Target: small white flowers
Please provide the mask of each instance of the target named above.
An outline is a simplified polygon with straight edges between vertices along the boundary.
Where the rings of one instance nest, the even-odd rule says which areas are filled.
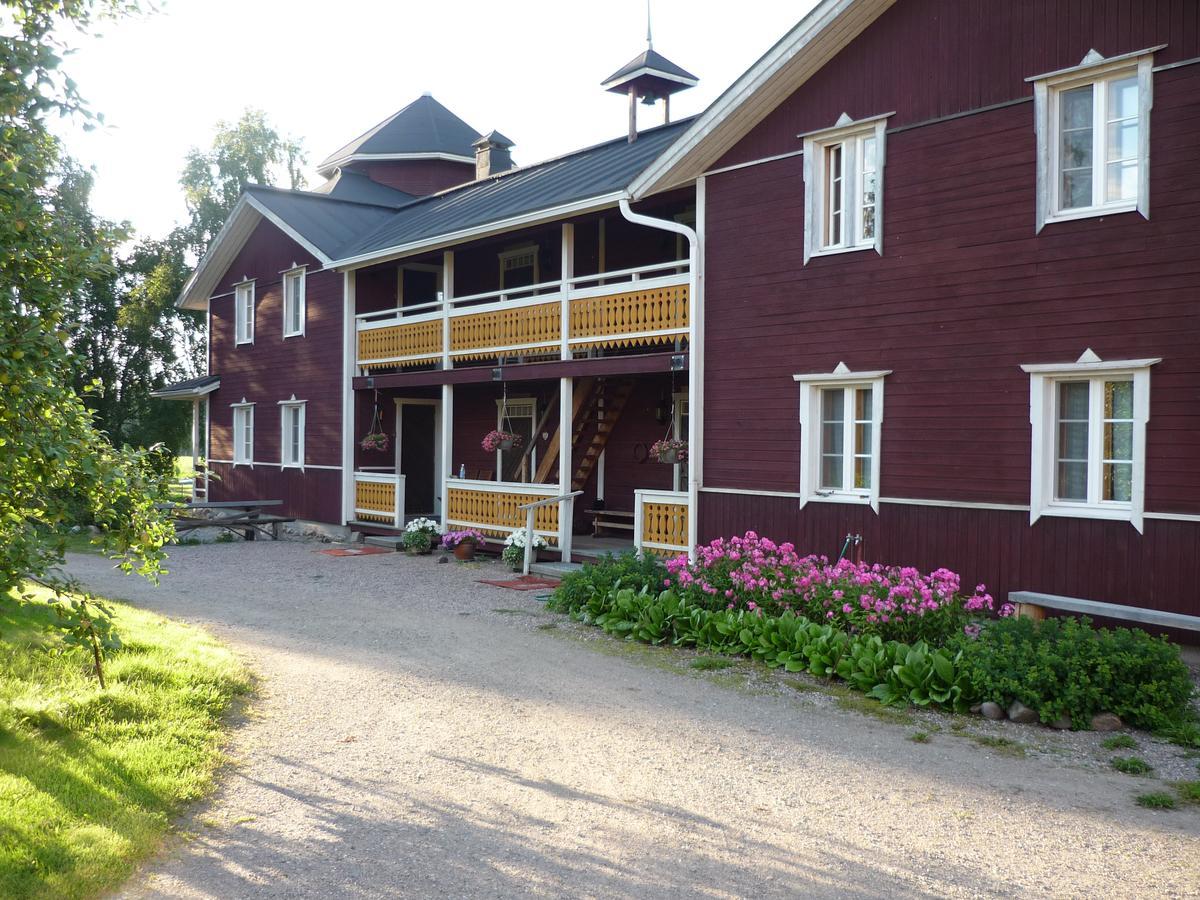
[[[438,521],[428,518],[418,518],[409,522],[406,526],[406,532],[424,532],[431,535],[437,535],[441,533],[440,524]]]
[[[504,547],[510,547],[525,548],[526,544],[526,529],[520,529],[510,534],[504,541]],[[548,546],[546,540],[540,535],[534,534],[532,545],[534,549],[540,549]]]

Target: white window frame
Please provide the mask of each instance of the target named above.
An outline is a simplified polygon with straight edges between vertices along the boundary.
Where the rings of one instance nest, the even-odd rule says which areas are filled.
[[[1150,367],[1161,362],[1161,358],[1103,361],[1088,348],[1074,364],[1025,364],[1020,368],[1030,375],[1031,469],[1030,524],[1035,524],[1042,515],[1129,521],[1140,533],[1143,529],[1145,489],[1146,425],[1149,419],[1150,393]],[[1055,499],[1055,470],[1057,451],[1057,386],[1064,381],[1089,381],[1092,385],[1089,401],[1089,498],[1086,502]],[[1130,503],[1099,500],[1098,487],[1102,462],[1102,407],[1098,408],[1097,382],[1122,379],[1133,381],[1133,452]]]
[[[540,283],[540,246],[535,243],[528,243],[506,249],[498,253],[499,275],[500,290],[506,289],[505,274],[512,269],[524,268],[524,265],[513,265],[524,257],[531,256],[533,272],[531,285]],[[515,291],[521,288],[514,288]]]
[[[884,399],[884,381],[892,370],[852,371],[842,362],[830,373],[795,374],[792,379],[801,387],[799,410],[801,431],[800,474],[800,509],[812,501],[862,504],[866,503],[878,514],[880,491],[880,457]],[[871,444],[871,485],[868,489],[830,490],[821,487],[820,473],[821,453],[821,391],[836,388],[851,389],[868,388],[872,389]],[[852,430],[854,420],[853,405],[846,408],[847,427]],[[852,457],[853,440],[843,445]]]
[[[685,417],[690,418],[690,410],[689,395],[687,391],[673,393],[673,433],[676,439],[687,440],[687,430],[684,426]],[[675,463],[672,467],[673,490],[678,492],[686,489],[686,463]]]
[[[404,293],[404,271],[406,270],[436,274],[438,286],[435,301],[430,301],[430,304],[441,304],[444,299],[444,288],[445,280],[443,266],[439,264],[409,263],[403,263],[396,266],[397,276],[396,302],[397,308],[403,307],[405,302]],[[418,308],[423,310],[427,304],[421,304]]]
[[[233,436],[232,461],[234,466],[243,465],[254,466],[254,403],[248,402],[243,398],[241,402],[230,404],[233,414],[233,423],[232,432]],[[249,430],[249,455],[243,452],[245,448],[247,423]],[[248,420],[243,422],[243,417]]]
[[[282,299],[283,321],[282,332],[284,338],[305,336],[306,322],[306,266],[297,266],[282,273]],[[288,289],[290,281],[298,281],[298,288],[295,295],[295,302],[299,308],[299,326],[297,330],[289,327],[292,319],[291,310],[291,300]]]
[[[280,462],[281,468],[295,468],[303,471],[305,464],[306,400],[297,400],[294,393],[288,401],[279,401],[280,417]],[[289,460],[287,454],[290,443],[288,428],[288,414],[294,410],[299,417],[298,459]]]
[[[804,264],[813,257],[872,249],[883,255],[884,179],[886,156],[886,121],[893,113],[855,121],[843,114],[834,128],[799,135],[803,140],[803,171],[805,198],[804,233]],[[842,145],[842,239],[837,243],[826,243],[825,199],[828,174],[826,167],[827,152],[836,145]],[[867,139],[875,139],[875,234],[865,240],[861,234],[863,142]]]
[[[251,280],[246,280],[234,286],[235,338],[235,345],[253,344],[255,328],[255,282]]]
[[[1153,54],[1164,45],[1106,59],[1092,49],[1077,66],[1027,78],[1034,85],[1035,129],[1037,147],[1036,206],[1036,231],[1040,232],[1046,224],[1135,211],[1149,219],[1149,175],[1151,111],[1153,103]],[[1107,86],[1111,81],[1136,75],[1138,80],[1139,164],[1137,200],[1096,201],[1104,196],[1107,130],[1105,120],[1107,105]],[[1063,210],[1060,199],[1060,99],[1063,92],[1093,84],[1093,205]]]

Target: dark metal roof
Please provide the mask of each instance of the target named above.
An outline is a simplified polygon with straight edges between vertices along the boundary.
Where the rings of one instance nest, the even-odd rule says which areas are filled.
[[[330,179],[311,191],[335,199],[384,206],[397,207],[406,205],[413,200],[414,196],[378,182],[361,173],[345,169],[338,169]]]
[[[363,154],[398,155],[440,153],[474,159],[472,144],[481,134],[429,95],[423,95],[335,152],[320,164],[317,170],[324,172],[344,160]]]
[[[205,395],[220,387],[220,375],[207,375],[170,384],[151,392],[151,396],[166,399],[194,399]]]
[[[246,193],[260,203],[330,260],[338,257],[340,249],[358,236],[373,230],[394,216],[397,211],[396,207],[347,201],[322,194],[282,189],[255,185],[248,187]]]
[[[602,86],[606,87],[612,83],[623,79],[635,72],[642,69],[650,69],[651,73],[664,75],[673,80],[682,79],[689,80],[694,83],[698,81],[697,77],[671,62],[655,50],[649,48],[602,81]]]
[[[337,259],[343,260],[427,240],[538,211],[622,190],[684,130],[691,120],[683,120],[641,132],[633,144],[623,137],[525,168],[512,170],[417,201],[390,214],[387,220],[342,247]]]

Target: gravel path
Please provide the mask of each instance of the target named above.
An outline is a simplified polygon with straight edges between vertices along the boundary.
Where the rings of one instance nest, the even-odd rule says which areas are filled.
[[[208,627],[242,653],[263,678],[262,694],[234,739],[235,762],[214,801],[182,823],[183,837],[129,884],[130,897],[502,897],[515,895],[625,897],[1200,896],[1200,809],[1153,812],[1133,805],[1135,794],[1160,788],[1159,782],[1081,767],[1069,757],[1013,758],[946,730],[922,745],[908,740],[913,728],[814,701],[800,690],[760,690],[738,672],[693,673],[679,653],[622,645],[546,612],[532,595],[476,584],[475,578],[503,576],[498,564],[446,565],[396,554],[334,558],[310,543],[255,543],[175,548],[161,588],[113,573],[99,557],[72,555],[70,569],[98,592]]]

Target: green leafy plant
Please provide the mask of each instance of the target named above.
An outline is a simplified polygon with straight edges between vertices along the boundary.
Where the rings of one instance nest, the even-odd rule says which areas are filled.
[[[909,736],[909,738],[912,742],[924,744],[930,742],[931,738],[930,733],[923,731],[918,731]]]
[[[1128,749],[1135,749],[1139,746],[1136,741],[1132,736],[1125,734],[1118,734],[1104,740],[1101,746],[1105,749],[1109,750]]]
[[[111,606],[89,594],[65,595],[59,594],[50,604],[54,610],[58,626],[57,630],[66,646],[83,648],[92,656],[93,672],[102,689],[108,689],[104,672],[104,658],[108,652],[119,650],[122,645],[114,626],[114,615]]]
[[[405,549],[416,553],[426,553],[431,549],[432,545],[431,537],[426,532],[418,530],[407,531],[403,534],[402,541]]]
[[[1118,771],[1130,775],[1146,775],[1153,771],[1152,767],[1142,758],[1134,756],[1127,757],[1114,757],[1111,761],[1111,766]]]
[[[1176,799],[1171,794],[1164,792],[1152,792],[1136,796],[1135,801],[1138,805],[1146,808],[1155,809],[1172,810],[1177,807]]]
[[[690,668],[702,671],[709,671],[726,669],[734,665],[732,660],[716,657],[699,657],[691,661]]]
[[[1185,801],[1191,803],[1200,803],[1200,780],[1192,780],[1190,781],[1180,781],[1175,783],[1175,787],[1181,798]]]

